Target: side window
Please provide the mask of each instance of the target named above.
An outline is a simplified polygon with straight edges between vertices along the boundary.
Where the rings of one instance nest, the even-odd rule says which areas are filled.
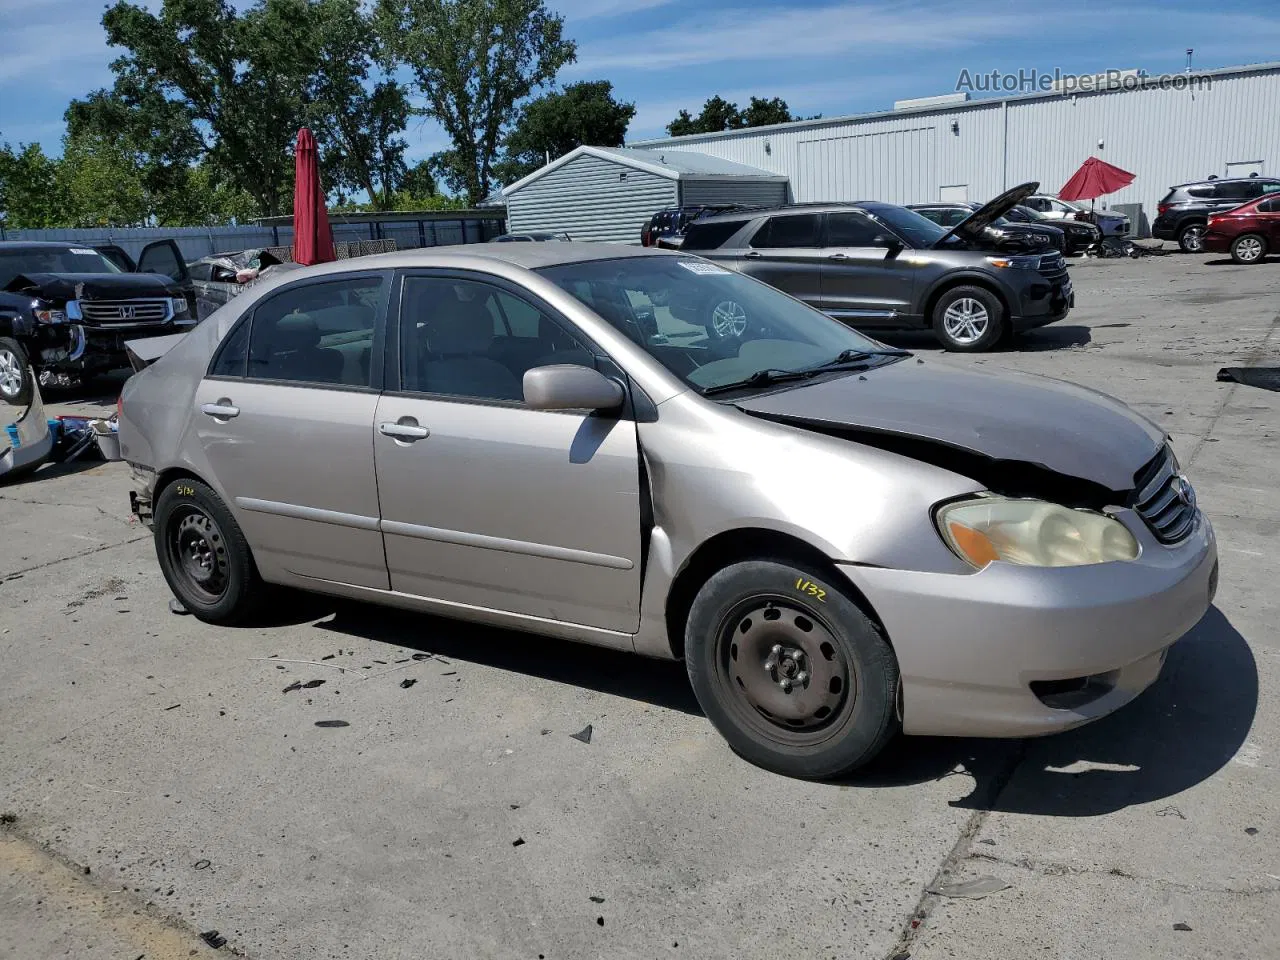
[[[1264,182],[1262,185],[1262,194],[1265,195],[1277,192],[1280,192],[1280,183],[1272,182]]]
[[[833,213],[828,215],[828,236],[827,245],[833,247],[865,247],[872,246],[874,237],[881,232],[871,221],[859,214],[853,213]],[[944,216],[950,211],[943,211]]]
[[[1215,188],[1212,186],[1203,186],[1199,187],[1191,187],[1186,190],[1187,195],[1194,198],[1203,199],[1213,198],[1215,195]]]
[[[772,217],[751,240],[751,247],[788,248],[818,247],[820,217],[816,214],[800,214],[794,215]]]
[[[383,280],[375,277],[311,283],[291,288],[265,300],[254,312],[249,342],[248,373],[249,378],[356,387],[370,387],[371,354]]]
[[[520,401],[523,397],[523,374],[529,369],[541,365],[571,363],[594,367],[594,355],[574,336],[532,304],[489,283],[455,278],[408,276],[403,281],[400,323],[401,381],[403,390],[470,399]]]
[[[1261,191],[1254,188],[1258,185],[1240,181],[1221,183],[1217,186],[1217,197],[1227,200],[1237,200],[1241,201],[1261,195]]]
[[[1259,212],[1266,213],[1275,213],[1280,212],[1280,198],[1261,201],[1256,208]]]
[[[746,224],[747,220],[733,220],[704,223],[694,222],[688,226],[682,246],[683,250],[708,250],[718,248],[727,241]]]
[[[916,212],[927,219],[940,224],[944,211],[934,208],[927,208],[925,209],[917,209]],[[829,238],[834,235],[834,224],[829,219]]]
[[[958,209],[952,209],[946,211],[941,222],[941,226],[953,227],[961,223],[971,215],[970,211]]]
[[[209,376],[244,378],[247,370],[248,352],[251,324],[247,318],[236,324],[219,346],[208,373]]]

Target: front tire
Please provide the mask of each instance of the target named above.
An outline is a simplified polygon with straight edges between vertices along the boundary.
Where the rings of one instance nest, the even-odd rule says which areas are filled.
[[[1241,235],[1232,242],[1231,249],[1231,257],[1236,264],[1250,265],[1262,262],[1267,255],[1268,251],[1267,243],[1264,237],[1253,233]]]
[[[172,591],[193,615],[204,622],[222,625],[240,622],[251,616],[260,606],[265,590],[246,540],[234,517],[218,495],[203,482],[181,477],[163,489],[156,501],[153,520],[157,555],[162,572]]]
[[[994,348],[1004,335],[1006,324],[1003,305],[995,295],[985,288],[974,286],[958,286],[943,293],[934,306],[932,321],[934,332],[946,350],[958,352],[982,352]]]
[[[1203,251],[1205,233],[1207,228],[1205,224],[1191,224],[1181,230],[1178,236],[1178,243],[1181,250],[1187,253],[1199,253]]]
[[[18,341],[9,337],[0,337],[0,398],[11,405],[26,406],[31,402],[33,394],[32,376],[26,351]]]
[[[729,565],[712,576],[696,595],[687,620],[685,650],[687,669],[695,695],[709,719],[734,750],[750,762],[780,774],[807,779],[825,779],[849,773],[873,759],[898,729],[896,702],[899,674],[893,650],[845,589],[814,568],[775,560],[752,560]]]

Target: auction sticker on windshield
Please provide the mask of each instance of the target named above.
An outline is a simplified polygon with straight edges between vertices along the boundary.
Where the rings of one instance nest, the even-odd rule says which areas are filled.
[[[691,272],[700,275],[726,275],[731,272],[714,264],[681,260],[680,265]]]
[[[70,252],[75,255],[94,255],[98,253],[97,250],[90,248],[70,248]]]

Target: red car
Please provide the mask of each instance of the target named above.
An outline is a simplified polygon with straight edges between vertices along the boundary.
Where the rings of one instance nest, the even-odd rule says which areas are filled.
[[[1211,215],[1208,220],[1206,232],[1203,239],[1203,251],[1208,252],[1229,253],[1236,264],[1258,264],[1273,250],[1280,251],[1280,195],[1271,194],[1224,212]]]

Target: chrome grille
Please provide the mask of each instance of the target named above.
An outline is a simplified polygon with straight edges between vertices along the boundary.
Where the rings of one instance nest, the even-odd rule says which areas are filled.
[[[1176,461],[1167,446],[1157,458],[1140,473],[1132,505],[1161,543],[1170,544],[1184,540],[1195,526],[1196,510],[1194,494],[1188,482],[1178,473]]]
[[[137,299],[135,300],[83,300],[79,303],[82,317],[88,323],[100,326],[130,326],[142,324],[162,323],[171,318],[171,305],[169,299]]]
[[[1067,271],[1065,259],[1060,252],[1041,254],[1039,265],[1039,271],[1041,275],[1051,280],[1055,280],[1066,277]]]

